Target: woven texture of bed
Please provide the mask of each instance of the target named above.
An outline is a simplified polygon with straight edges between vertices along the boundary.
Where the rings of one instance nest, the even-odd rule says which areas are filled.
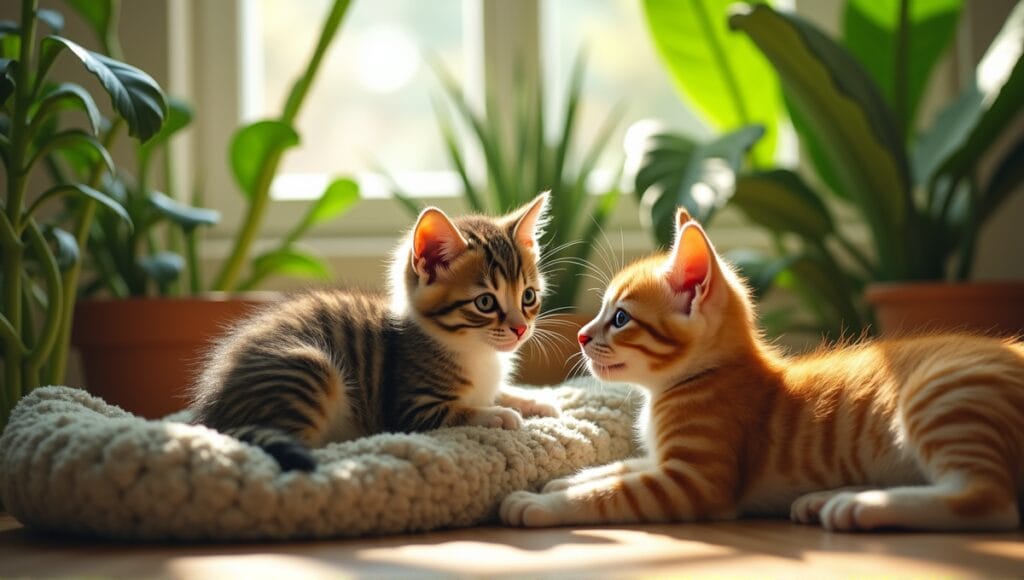
[[[263,451],[203,427],[167,420],[144,420],[77,389],[56,386],[37,389],[19,402],[0,440],[0,491],[5,508],[29,528],[111,538],[145,540],[236,540],[310,538],[385,534],[469,526],[494,520],[499,501],[511,491],[530,488],[580,469],[632,456],[636,451],[632,424],[639,397],[627,388],[581,380],[544,391],[563,408],[563,417],[528,419],[519,432],[468,426],[414,434],[383,434],[314,450],[320,465],[314,473],[283,473]]]

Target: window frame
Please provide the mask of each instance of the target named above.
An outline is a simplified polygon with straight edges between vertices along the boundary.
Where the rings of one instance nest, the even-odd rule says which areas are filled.
[[[212,260],[226,255],[233,235],[241,224],[246,207],[230,172],[226,157],[231,136],[244,120],[242,105],[246,80],[244,27],[252,20],[253,0],[169,0],[171,35],[184,50],[171,52],[171,92],[183,95],[196,104],[196,119],[191,134],[177,144],[185,162],[179,165],[177,183],[190,184],[198,174],[205,185],[207,203],[222,212],[224,220],[210,231],[205,249]],[[512,95],[515,82],[545,74],[540,65],[543,37],[540,0],[463,0],[468,60],[465,72],[467,96],[472,103],[482,104],[485,85],[498,95]],[[406,209],[394,198],[375,196],[361,200],[350,212],[312,232],[303,240],[331,259],[358,255],[379,260],[390,252],[398,233],[407,230],[413,222]],[[649,232],[641,226],[635,196],[625,194],[607,226],[611,246],[629,258],[649,251],[653,246]],[[712,226],[720,250],[738,247],[770,248],[770,241],[763,232],[749,226],[735,211],[726,208]],[[260,232],[259,245],[270,245],[302,217],[312,200],[276,199]],[[434,195],[411,188],[410,192],[423,202],[455,213],[467,210],[462,195]],[[837,6],[805,0],[779,0],[814,20],[828,20]],[[514,107],[499,104],[488,114],[503,115],[508,123],[514,122]],[[853,216],[840,216],[841,223],[856,222]]]

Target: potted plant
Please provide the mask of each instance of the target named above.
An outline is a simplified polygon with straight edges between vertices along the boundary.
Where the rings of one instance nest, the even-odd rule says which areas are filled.
[[[872,316],[860,300],[866,286],[884,331],[906,331],[911,315],[897,314],[894,318],[876,301],[894,292],[890,284],[898,282],[940,282],[909,302],[920,306],[931,296],[958,291],[970,276],[979,230],[1024,178],[1020,172],[1024,139],[1019,137],[988,178],[982,176],[978,165],[1022,108],[1024,85],[1018,38],[1024,29],[1024,10],[1019,3],[979,65],[986,83],[972,83],[921,133],[914,135],[917,106],[932,67],[946,47],[959,17],[959,1],[914,8],[905,0],[897,3],[894,14],[880,14],[868,1],[852,0],[846,4],[844,46],[804,20],[760,4],[728,15],[728,25],[749,39],[774,70],[785,95],[784,102],[821,185],[812,185],[791,169],[753,166],[736,176],[734,186],[724,197],[754,223],[772,233],[782,254],[760,270],[766,278],[781,277],[801,292],[823,326],[838,334],[867,328]],[[972,285],[967,292],[993,288],[996,294],[984,299],[960,297],[921,319],[930,330],[942,327],[1021,332],[1024,321],[1009,322],[1024,302],[1024,284]],[[871,235],[869,251],[851,242],[831,213],[836,206],[847,206],[862,218]],[[972,322],[953,318],[987,304],[998,319]],[[673,190],[674,201],[684,202],[691,189]]]
[[[81,301],[75,313],[74,341],[81,353],[89,389],[111,402],[146,417],[159,417],[183,407],[187,398],[186,389],[209,341],[269,296],[251,292],[268,277],[281,274],[330,279],[330,271],[323,260],[303,249],[298,241],[311,228],[345,213],[359,198],[358,186],[349,178],[334,179],[305,215],[274,247],[252,258],[252,247],[270,202],[270,188],[284,153],[300,142],[294,123],[324,55],[337,33],[350,2],[336,1],[328,15],[313,56],[294,85],[280,118],[249,123],[233,135],[228,158],[235,178],[247,202],[245,220],[233,240],[232,252],[211,281],[204,280],[198,259],[201,228],[218,223],[219,213],[201,206],[201,187],[196,187],[190,204],[182,203],[170,180],[173,162],[167,142],[190,123],[193,114],[186,103],[172,98],[167,125],[153,140],[136,148],[137,172],[132,176],[123,171],[106,175],[103,186],[108,195],[121,201],[136,227],[130,229],[111,219],[98,219],[89,234],[90,277],[83,286],[83,294],[103,296]],[[157,158],[163,160],[165,181],[158,187],[149,169]],[[74,170],[73,157],[63,161]]]
[[[115,170],[108,149],[112,137],[127,128],[128,133],[143,143],[160,130],[166,115],[165,96],[156,82],[144,72],[114,58],[93,52],[60,35],[64,20],[56,11],[39,10],[37,0],[22,0],[20,22],[4,22],[0,28],[0,154],[5,170],[3,205],[0,214],[0,238],[2,269],[0,276],[0,341],[3,347],[3,381],[0,390],[0,429],[19,398],[40,385],[62,383],[82,255],[93,219],[107,211],[131,227],[128,211],[116,200],[99,190],[103,174]],[[51,67],[62,51],[74,56],[94,75],[111,98],[115,120],[103,129],[99,110],[91,94],[78,84],[53,82]],[[29,189],[29,179],[39,173],[50,154],[74,148],[94,161],[95,170],[83,178],[63,179],[36,196]],[[86,127],[58,126],[54,117],[64,110],[85,112]],[[49,212],[51,199],[70,196],[81,200],[70,213],[53,215]]]
[[[604,120],[594,141],[584,148],[578,164],[572,162],[583,87],[585,61],[581,54],[575,61],[567,88],[566,103],[560,122],[560,133],[552,140],[548,138],[548,121],[543,110],[544,88],[541,83],[516,83],[520,90],[515,96],[514,134],[509,135],[497,115],[479,113],[465,98],[463,89],[440,63],[433,64],[447,102],[435,102],[435,111],[442,138],[452,166],[459,176],[464,200],[471,211],[495,215],[507,212],[529,201],[541,191],[550,191],[549,222],[543,240],[544,251],[541,262],[549,287],[537,325],[537,333],[521,359],[516,379],[527,384],[553,384],[563,380],[571,369],[568,360],[579,351],[575,333],[592,316],[573,312],[582,282],[595,275],[597,268],[589,263],[602,228],[618,203],[621,165],[605,191],[590,196],[590,179],[622,116],[622,107],[615,107]],[[469,167],[468,153],[459,146],[456,120],[469,130],[472,145],[484,160],[486,172],[483,180],[475,179]],[[414,217],[422,208],[392,180],[395,195]],[[496,95],[486,94],[486,103],[496,103]]]

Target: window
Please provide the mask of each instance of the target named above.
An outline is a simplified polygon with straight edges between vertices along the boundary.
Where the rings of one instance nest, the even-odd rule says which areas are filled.
[[[541,14],[543,33],[542,61],[546,64],[545,81],[549,87],[557,87],[551,107],[554,112],[564,109],[564,91],[573,62],[580,50],[584,51],[587,61],[583,112],[581,117],[580,140],[587,144],[594,139],[602,122],[617,103],[622,102],[626,108],[624,119],[612,139],[614,150],[605,152],[604,163],[613,163],[615,157],[621,157],[623,139],[628,128],[642,119],[654,119],[670,129],[701,136],[707,132],[698,118],[681,102],[660,62],[647,32],[642,3],[635,0],[543,0]]]
[[[460,74],[464,68],[466,48],[462,0],[375,0],[371,2],[352,2],[341,31],[326,56],[296,124],[304,145],[287,156],[281,166],[282,179],[274,185],[275,198],[309,198],[320,194],[328,174],[367,175],[382,166],[417,176],[417,183],[436,183],[447,162],[439,142],[430,100],[436,84],[425,57],[431,54]],[[253,2],[246,46],[250,74],[243,97],[243,114],[247,120],[271,117],[279,114],[291,86],[312,51],[316,30],[333,4],[330,0],[257,0]]]
[[[590,143],[608,112],[621,100],[627,112],[602,161],[608,167],[622,160],[624,135],[631,123],[653,117],[672,129],[698,134],[704,130],[676,93],[648,35],[641,2],[627,0],[355,0],[298,119],[303,144],[286,155],[274,195],[281,200],[269,215],[262,234],[272,237],[284,233],[331,176],[358,174],[365,198],[352,212],[318,230],[327,253],[350,256],[352,252],[377,261],[392,246],[395,233],[409,227],[410,215],[389,195],[389,185],[373,172],[381,165],[397,175],[404,188],[447,210],[460,211],[459,185],[448,166],[430,100],[441,90],[423,55],[434,53],[462,80],[473,101],[480,102],[485,82],[500,89],[514,86],[518,60],[537,57],[547,91],[549,118],[560,117],[573,59],[582,48],[588,55],[579,143]],[[228,0],[213,2],[193,0],[190,27],[194,36],[192,92],[198,115],[218,115],[196,120],[195,172],[207,182],[207,199],[226,215],[213,236],[229,237],[236,228],[244,208],[224,161],[230,136],[242,121],[277,114],[287,91],[311,51],[330,0]],[[626,253],[644,252],[651,247],[649,233],[640,229],[635,199],[625,195],[609,229],[621,230]],[[735,244],[748,245],[751,233],[736,220],[728,220],[737,225]]]

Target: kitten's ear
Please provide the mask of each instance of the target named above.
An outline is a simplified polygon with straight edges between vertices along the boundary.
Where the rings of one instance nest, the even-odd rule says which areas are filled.
[[[515,240],[523,246],[539,253],[539,239],[543,232],[543,227],[546,223],[549,203],[549,192],[543,192],[528,204],[514,213],[515,218],[512,227],[512,233]]]
[[[438,270],[448,268],[451,263],[467,249],[467,242],[449,218],[439,209],[431,207],[422,211],[413,230],[412,254],[411,259],[414,271],[429,284],[435,280]]]
[[[702,302],[713,289],[713,273],[716,269],[716,261],[714,249],[700,225],[689,216],[683,209],[677,215],[677,232],[675,242],[671,251],[666,272],[668,282],[673,291],[685,299],[685,309],[688,313],[696,301]]]
[[[695,222],[686,209],[682,207],[677,208],[676,221],[676,232],[679,232],[683,226],[690,222]]]

